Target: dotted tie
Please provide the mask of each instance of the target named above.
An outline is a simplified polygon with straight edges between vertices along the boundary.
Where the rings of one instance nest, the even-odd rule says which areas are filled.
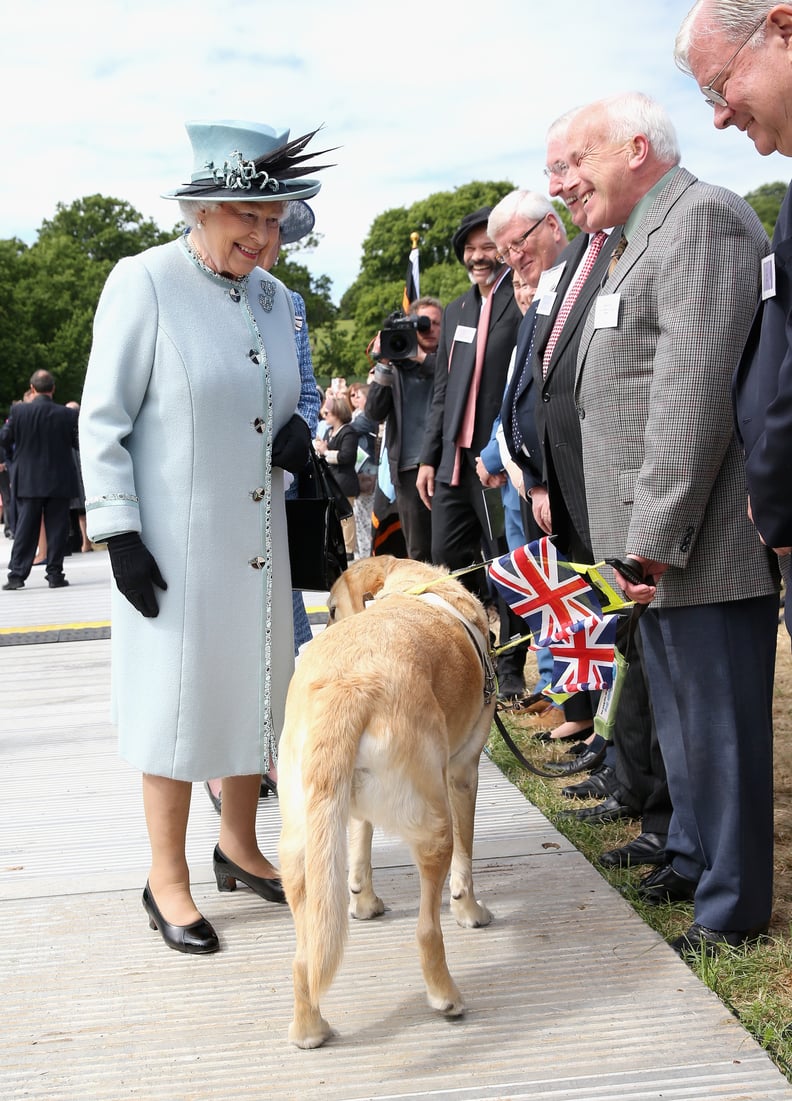
[[[578,275],[566,296],[558,313],[543,355],[543,375],[546,377],[552,354],[561,332],[579,293],[589,276],[604,244],[607,239],[607,234],[602,231],[598,231],[591,237],[583,265]]]

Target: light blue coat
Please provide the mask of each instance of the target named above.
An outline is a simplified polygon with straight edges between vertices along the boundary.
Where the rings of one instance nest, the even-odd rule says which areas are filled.
[[[282,470],[271,467],[271,439],[296,410],[300,387],[291,296],[279,281],[259,268],[243,280],[233,281],[207,271],[180,240],[120,261],[108,279],[96,313],[93,344],[81,406],[80,439],[89,537],[98,542],[121,532],[138,531],[155,558],[169,589],[157,593],[161,614],[146,619],[114,589],[112,609],[113,716],[118,725],[121,757],[145,772],[190,781],[266,771],[280,733],[288,683],[293,669],[292,614]]]

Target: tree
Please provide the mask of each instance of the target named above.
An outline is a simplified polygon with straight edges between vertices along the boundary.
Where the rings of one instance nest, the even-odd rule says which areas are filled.
[[[39,230],[38,241],[45,241],[53,237],[64,236],[72,240],[90,260],[116,262],[122,258],[166,242],[176,235],[176,229],[164,233],[152,220],[146,220],[127,202],[97,194],[77,200],[68,206],[58,203],[53,220],[44,220]]]
[[[59,203],[53,218],[42,222],[36,242],[29,248],[15,239],[0,241],[0,407],[5,408],[26,391],[32,371],[45,367],[57,377],[59,400],[80,400],[91,340],[93,317],[98,299],[110,269],[120,259],[172,238],[175,231],[163,232],[124,201],[95,195],[80,199],[68,206]]]
[[[779,211],[789,185],[780,181],[772,183],[765,184],[744,196],[745,200],[751,205],[760,219],[769,237],[772,238]]]

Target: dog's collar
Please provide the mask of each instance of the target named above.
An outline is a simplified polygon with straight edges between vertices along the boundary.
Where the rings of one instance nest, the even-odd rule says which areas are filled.
[[[446,600],[431,590],[418,594],[418,598],[443,609],[455,617],[465,628],[478,654],[484,673],[484,703],[489,704],[496,695],[497,685],[496,673],[491,650],[483,634]]]

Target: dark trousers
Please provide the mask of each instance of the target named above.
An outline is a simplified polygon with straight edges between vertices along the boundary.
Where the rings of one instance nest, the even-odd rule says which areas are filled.
[[[613,739],[613,766],[620,791],[620,801],[634,809],[642,817],[642,830],[666,836],[668,829],[672,810],[664,764],[650,705],[649,693],[644,671],[643,648],[640,631],[636,630],[628,643],[629,618],[619,619],[617,630],[617,646],[627,659],[628,665],[615,719]]]
[[[432,501],[432,562],[447,566],[452,572],[488,558],[507,553],[505,538],[500,546],[492,536],[482,485],[473,467],[463,459],[459,486],[453,486],[440,482],[435,482],[435,492]],[[513,637],[523,637],[527,629],[524,620],[511,611],[501,597],[494,595],[489,586],[486,567],[461,575],[459,580],[486,604],[495,604],[499,610],[501,642]],[[504,653],[498,660],[499,675],[521,678],[528,647],[527,641]]]
[[[396,490],[396,502],[407,551],[407,558],[428,563],[432,562],[432,513],[426,508],[417,491],[416,486],[418,467],[407,470],[399,471],[399,486]]]
[[[0,470],[0,500],[2,501],[3,515],[3,527],[6,534],[13,533],[15,519],[14,517],[13,502],[10,485],[10,478],[8,470]]]
[[[695,898],[695,921],[710,928],[745,932],[766,926],[771,915],[773,854],[772,704],[779,602],[776,595],[693,607],[647,609],[641,620],[647,680],[673,808],[666,849],[676,872],[698,882]]]
[[[63,560],[67,550],[70,530],[70,499],[55,497],[44,498],[36,497],[16,497],[16,524],[8,574],[24,581],[30,574],[38,543],[42,516],[47,540],[47,559],[46,574],[48,578],[61,576],[63,572]]]

